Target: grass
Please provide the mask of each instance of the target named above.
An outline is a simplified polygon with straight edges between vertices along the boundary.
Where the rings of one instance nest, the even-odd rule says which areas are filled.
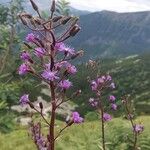
[[[56,146],[57,144],[57,150],[100,150],[101,148],[100,142],[101,138],[100,133],[100,126],[98,121],[95,121],[91,122],[85,122],[84,124],[80,125],[73,125],[69,128],[66,131],[58,140]],[[130,125],[128,121],[120,119],[121,118],[117,118],[107,124],[105,128],[106,128],[106,134],[107,144],[108,150],[130,150],[130,144],[128,144],[128,135],[132,135],[132,130],[130,129]],[[32,142],[32,141],[28,135],[28,131],[25,127],[23,128],[18,127],[20,128],[8,134],[0,134],[0,150],[36,150],[36,148]],[[150,150],[150,134],[149,136],[150,130],[150,116],[142,116],[137,119],[137,122],[143,122],[143,123],[145,127],[144,133],[140,136],[140,138],[139,142],[141,146],[141,150]]]

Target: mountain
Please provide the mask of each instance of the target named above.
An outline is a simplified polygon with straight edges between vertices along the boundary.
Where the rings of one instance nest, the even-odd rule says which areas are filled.
[[[108,11],[100,11],[102,12],[97,12],[88,14],[86,15],[80,16],[80,25],[82,29],[81,30],[79,34],[71,40],[68,42],[70,43],[76,48],[80,48],[85,49],[85,59],[100,57],[122,57],[127,56],[133,54],[137,54],[150,51],[150,12],[146,12],[126,13],[120,13]]]

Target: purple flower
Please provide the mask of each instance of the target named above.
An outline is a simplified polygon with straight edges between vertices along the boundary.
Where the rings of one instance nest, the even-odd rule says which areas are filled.
[[[77,112],[73,112],[72,114],[72,118],[74,123],[78,124],[83,122],[83,118],[79,116],[81,115]]]
[[[111,81],[112,79],[113,78],[109,75],[107,75],[106,78],[107,81]]]
[[[98,87],[97,83],[94,81],[92,81],[91,84],[92,91],[96,91]]]
[[[75,53],[74,49],[70,48],[71,47],[67,47],[64,49],[64,53],[65,52],[67,56],[72,55],[76,54]]]
[[[110,86],[110,88],[115,89],[115,83],[111,83]]]
[[[19,101],[22,106],[26,105],[27,103],[28,105],[29,99],[29,94],[25,94],[22,96],[21,97]]]
[[[70,65],[67,66],[67,72],[70,74],[75,74],[77,71],[76,67],[70,64]]]
[[[56,52],[57,50],[61,52],[64,51],[65,47],[65,44],[62,42],[58,43],[56,43],[55,48]]]
[[[114,102],[116,100],[115,96],[111,95],[109,97],[109,101],[112,102]]]
[[[103,78],[98,78],[97,81],[98,84],[103,84],[105,82]]]
[[[59,79],[59,77],[57,75],[56,77],[57,71],[44,70],[44,72],[40,75],[47,80],[52,81],[57,80],[55,79]]]
[[[29,72],[27,71],[30,71],[30,68],[27,64],[23,63],[24,64],[21,64],[18,70],[19,74],[19,75],[23,75]]]
[[[60,42],[61,43],[56,43],[55,48],[57,50],[61,52],[65,52],[66,55],[74,55],[75,53],[74,49],[71,48],[66,46],[64,43]]]
[[[117,110],[117,105],[115,104],[111,104],[112,111],[113,110]]]
[[[20,56],[21,59],[23,60],[27,60],[27,61],[31,60],[30,54],[26,51],[23,51]]]
[[[55,68],[58,70],[63,67],[69,64],[67,61],[61,61],[63,62],[59,62],[55,64]]]
[[[108,113],[104,113],[103,116],[103,120],[106,122],[110,121],[111,120],[112,120],[111,114],[110,116]]]
[[[62,87],[60,88],[67,90],[65,89],[69,89],[72,85],[72,83],[68,80],[63,80],[59,83],[59,87]]]
[[[38,57],[39,57],[39,58],[44,56],[46,52],[44,48],[38,47],[39,48],[35,48],[34,54]]]
[[[28,34],[26,37],[26,41],[29,42],[35,42],[37,37],[32,33]]]
[[[89,102],[92,107],[96,107],[98,104],[98,103],[94,98],[90,98],[89,101]]]
[[[104,76],[100,77],[104,80],[106,80],[106,77]]]
[[[144,126],[139,124],[137,124],[134,126],[134,130],[136,133],[140,133],[143,132],[144,128]]]

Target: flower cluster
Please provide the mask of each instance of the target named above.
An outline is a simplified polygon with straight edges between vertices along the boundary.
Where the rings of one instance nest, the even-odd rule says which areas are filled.
[[[32,138],[36,145],[37,145],[38,149],[43,150],[47,150],[46,145],[47,141],[41,133],[41,124],[39,123],[35,124],[31,124],[31,128],[30,129]]]
[[[54,132],[55,128],[56,110],[62,103],[67,102],[69,98],[66,95],[67,91],[74,85],[69,79],[69,77],[77,72],[77,68],[72,64],[71,65],[71,60],[81,56],[84,51],[79,51],[77,52],[72,48],[64,43],[65,40],[76,35],[79,32],[80,28],[77,24],[79,18],[71,16],[55,16],[55,0],[52,1],[50,19],[43,18],[39,11],[38,7],[33,0],[30,0],[31,4],[33,8],[37,13],[36,17],[26,13],[21,13],[19,16],[23,24],[29,28],[32,32],[27,35],[24,43],[26,47],[21,53],[20,57],[23,62],[18,69],[19,75],[25,75],[28,73],[47,83],[50,93],[51,101],[51,116],[50,120],[44,116],[43,111],[44,108],[42,102],[39,103],[39,107],[34,105],[29,99],[29,94],[24,94],[20,99],[20,104],[23,106],[27,104],[38,113],[39,113],[42,118],[48,126],[49,128],[47,136],[47,142],[40,132],[42,127],[38,124],[33,125],[31,130],[33,139],[39,150],[54,150],[55,144],[56,139],[60,136],[60,134],[68,125],[61,130],[56,136]],[[78,112],[73,112],[71,116],[72,122],[76,124],[82,123],[83,119]],[[66,26],[65,33],[59,32],[57,34],[55,28],[61,25]],[[80,94],[80,89],[76,94],[71,94],[71,99]]]
[[[99,92],[105,88],[108,88],[109,87],[113,89],[115,88],[115,85],[113,81],[112,83],[112,77],[109,75],[104,75],[100,77],[99,77],[95,80],[91,81],[91,87],[93,92],[94,90],[97,94],[101,94]]]
[[[134,132],[135,132],[139,134],[143,132],[144,128],[144,126],[140,124],[136,124],[135,126],[134,124],[134,130],[133,128]]]
[[[92,91],[95,93],[96,93],[96,98],[91,98],[90,97],[89,102],[92,107],[96,107],[96,109],[98,109],[102,107],[102,103],[103,103],[101,99],[102,93],[104,90],[109,89],[114,89],[115,87],[114,81],[113,83],[112,81],[112,77],[109,75],[104,75],[99,77],[95,80],[92,80],[90,84],[91,86]],[[108,99],[108,101],[112,110],[117,110],[117,105],[115,104],[116,98],[114,95],[110,95]],[[110,121],[112,118],[109,114],[105,112],[103,115],[103,120],[106,121]]]

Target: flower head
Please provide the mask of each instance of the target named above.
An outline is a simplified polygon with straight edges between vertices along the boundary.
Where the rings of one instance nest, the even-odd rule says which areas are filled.
[[[68,65],[70,64],[66,61],[61,61],[63,62],[59,62],[55,64],[55,69],[59,70],[59,69]]]
[[[111,115],[107,114],[109,113],[104,113],[103,116],[103,120],[106,122],[110,121],[112,119]]]
[[[69,89],[72,85],[72,83],[68,80],[63,80],[59,83],[59,87],[62,87],[60,88],[67,90],[65,89]]]
[[[113,110],[117,110],[117,105],[115,104],[111,104],[111,109]]]
[[[99,84],[103,84],[105,82],[104,79],[99,77],[97,80],[98,85]]]
[[[25,94],[22,96],[21,97],[19,101],[22,106],[26,105],[27,103],[28,105],[29,99],[29,94]]]
[[[44,70],[42,74],[40,75],[45,79],[50,81],[54,81],[55,80],[60,78],[56,75],[57,73],[57,71]]]
[[[106,81],[111,81],[112,79],[113,78],[109,75],[106,76]]]
[[[24,64],[21,64],[18,70],[19,74],[19,75],[23,75],[29,72],[27,71],[30,71],[30,68],[27,64],[23,63]]]
[[[94,98],[90,98],[89,101],[89,102],[92,107],[96,107],[98,104],[98,103]]]
[[[72,114],[72,118],[74,123],[78,124],[83,122],[83,118],[79,116],[81,115],[77,112],[73,112]]]
[[[109,101],[112,102],[114,102],[116,100],[115,96],[111,95],[109,97]]]
[[[26,51],[23,51],[20,56],[20,58],[23,60],[27,60],[28,62],[31,58],[30,54]]]
[[[77,71],[76,67],[70,64],[70,65],[67,66],[67,72],[70,74],[75,74]]]
[[[110,86],[110,88],[115,89],[115,83],[111,83]]]
[[[37,37],[32,33],[29,33],[26,37],[26,41],[29,42],[35,42]]]
[[[60,42],[61,43],[56,43],[55,48],[57,50],[61,52],[65,52],[66,55],[74,55],[75,53],[74,49],[71,48],[65,45],[64,43]]]
[[[96,91],[98,87],[97,83],[94,81],[92,81],[91,84],[92,91]]]
[[[62,42],[58,43],[56,43],[55,48],[56,52],[57,50],[60,51],[64,51],[65,47],[65,44]]]
[[[39,57],[39,58],[44,56],[46,52],[44,48],[38,47],[39,48],[35,48],[34,54],[38,57]]]
[[[134,126],[134,130],[136,133],[140,133],[143,132],[144,128],[144,126],[139,124],[137,124]]]

